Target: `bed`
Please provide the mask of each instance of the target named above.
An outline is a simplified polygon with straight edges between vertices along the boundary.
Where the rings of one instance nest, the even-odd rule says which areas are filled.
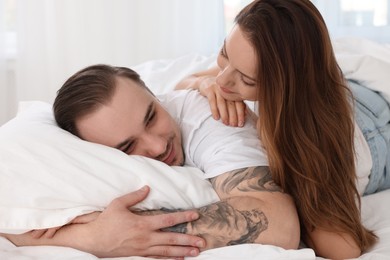
[[[113,198],[147,184],[151,186],[152,191],[147,200],[137,206],[141,209],[157,207],[173,208],[178,207],[185,208],[198,207],[218,200],[209,183],[203,180],[200,171],[194,168],[168,167],[161,163],[135,156],[131,158],[113,149],[82,141],[56,127],[52,117],[50,104],[37,101],[21,102],[18,115],[12,120],[0,128],[0,226],[0,232],[21,233],[31,229],[43,228],[65,224],[75,216],[96,210],[102,210]],[[337,59],[347,78],[352,79],[381,93],[389,100],[390,94],[390,47],[361,39],[344,38],[334,41]],[[213,65],[216,57],[190,54],[171,60],[153,60],[131,67],[139,72],[146,83],[156,93],[163,93],[172,89],[179,80],[186,75]],[[390,189],[362,198],[362,219],[366,227],[374,231],[379,236],[379,242],[372,248],[357,259],[373,260],[390,259]],[[204,251],[199,256],[190,259],[199,260],[226,259],[307,259],[320,260],[311,249],[287,250],[273,246],[245,244]],[[36,247],[16,247],[6,239],[0,237],[0,259],[99,259],[93,255],[70,248],[42,246]],[[151,259],[140,257],[122,257],[117,259]],[[85,182],[90,184],[90,189],[84,189]],[[156,170],[162,172],[156,177]],[[114,167],[112,161],[114,157],[116,162]]]

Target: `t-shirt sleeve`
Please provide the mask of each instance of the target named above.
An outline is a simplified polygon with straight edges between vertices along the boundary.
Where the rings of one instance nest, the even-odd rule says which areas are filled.
[[[193,165],[201,169],[205,174],[205,178],[211,178],[229,171],[244,168],[256,166],[268,166],[268,161],[264,150],[258,138],[254,123],[248,118],[243,128],[226,126],[220,121],[213,120],[207,99],[196,93],[190,93],[185,102],[186,105],[182,112],[182,118],[185,118],[182,122],[183,138],[187,138],[183,143],[187,143],[186,156],[190,160]]]

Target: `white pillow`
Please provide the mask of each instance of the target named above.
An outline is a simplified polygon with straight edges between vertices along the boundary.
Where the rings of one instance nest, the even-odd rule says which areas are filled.
[[[61,129],[56,125],[53,115],[51,105],[43,102],[33,101],[23,104],[25,108],[12,120],[0,127],[0,232],[18,234],[33,229],[47,228],[66,224],[76,216],[94,211],[103,210],[112,199],[139,188],[147,183],[151,187],[151,191],[146,200],[136,206],[140,209],[172,208],[194,208],[218,201],[218,197],[208,181],[202,178],[203,173],[196,168],[182,167],[170,167],[158,161],[138,156],[129,156],[115,149],[101,145],[86,142]]]

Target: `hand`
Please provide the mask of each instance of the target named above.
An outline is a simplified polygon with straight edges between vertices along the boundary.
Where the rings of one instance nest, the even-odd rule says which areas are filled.
[[[227,125],[236,127],[237,126],[242,127],[245,123],[245,118],[247,110],[246,104],[242,101],[228,101],[224,99],[221,95],[219,91],[219,87],[212,78],[208,77],[199,87],[199,92],[204,96],[208,98],[211,111],[214,119],[217,120],[221,119],[224,124]]]
[[[56,227],[47,229],[39,229],[30,231],[29,233],[34,239],[45,238],[52,238],[55,234],[62,226],[58,226],[60,227]]]
[[[204,239],[191,235],[169,232],[162,232],[161,229],[198,219],[199,215],[197,212],[189,211],[150,216],[141,216],[133,213],[127,209],[145,199],[150,189],[146,185],[144,188],[113,200],[105,210],[101,214],[87,215],[77,220],[80,222],[86,222],[89,227],[91,240],[91,246],[89,251],[99,257],[126,256],[170,257],[174,257],[195,256],[199,254],[199,248],[205,247],[205,243]]]

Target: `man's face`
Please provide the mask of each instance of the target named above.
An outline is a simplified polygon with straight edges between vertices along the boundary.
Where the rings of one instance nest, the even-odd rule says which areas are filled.
[[[184,161],[180,130],[177,124],[165,109],[161,105],[158,100],[145,89],[139,86],[133,81],[129,79],[117,76],[116,87],[113,97],[108,103],[99,107],[96,111],[77,120],[76,125],[81,138],[88,141],[105,145],[118,149],[130,155],[141,155],[161,161],[171,166],[178,165],[183,165]]]

